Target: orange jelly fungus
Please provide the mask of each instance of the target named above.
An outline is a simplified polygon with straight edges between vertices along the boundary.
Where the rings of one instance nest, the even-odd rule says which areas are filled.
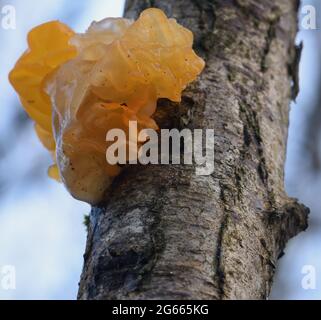
[[[35,129],[40,140],[51,153],[55,164],[49,168],[49,175],[57,180],[61,179],[74,198],[94,204],[102,200],[104,193],[121,170],[120,166],[107,164],[106,151],[111,142],[106,142],[106,134],[110,129],[117,128],[128,132],[129,120],[136,120],[138,124],[138,132],[143,129],[159,129],[151,116],[155,113],[157,98],[167,98],[176,102],[180,102],[182,89],[189,83],[194,80],[204,67],[204,61],[192,50],[193,34],[187,29],[178,24],[175,19],[168,19],[160,9],[146,9],[136,21],[120,18],[108,18],[98,22],[93,22],[85,34],[76,34],[65,25],[57,21],[48,22],[31,30],[28,36],[29,49],[22,55],[9,75],[11,83],[20,96],[21,102],[26,111],[35,122]]]

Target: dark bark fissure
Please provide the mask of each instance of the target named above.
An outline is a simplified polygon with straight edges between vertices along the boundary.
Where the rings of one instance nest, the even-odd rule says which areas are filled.
[[[219,299],[225,298],[224,297],[224,292],[225,276],[224,269],[222,265],[223,245],[223,238],[224,234],[228,221],[228,213],[226,213],[223,217],[218,235],[217,243],[214,254],[215,254],[214,269],[214,273],[216,269],[216,273],[218,286]]]
[[[158,7],[194,32],[194,49],[206,60],[206,67],[200,78],[185,90],[180,105],[162,99],[158,101],[157,121],[161,128],[215,128],[215,170],[211,176],[195,176],[194,166],[170,165],[128,166],[116,179],[103,204],[92,209],[83,271],[78,295],[79,299],[209,299],[266,298],[270,291],[277,258],[281,255],[287,240],[306,228],[308,209],[285,195],[283,182],[288,120],[288,108],[291,97],[295,97],[298,90],[297,68],[300,49],[294,46],[298,5],[297,0],[218,0],[204,1],[188,0],[148,1],[129,0],[126,5],[125,16],[135,19],[141,11],[149,7]]]

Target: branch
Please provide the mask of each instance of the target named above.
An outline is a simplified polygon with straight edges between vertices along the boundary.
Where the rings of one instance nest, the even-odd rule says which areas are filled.
[[[146,7],[152,6],[162,8],[167,15],[175,18],[182,24],[192,30],[195,36],[195,50],[206,60],[206,68],[200,78],[184,92],[182,103],[178,106],[163,100],[159,101],[158,121],[162,128],[215,128],[215,172],[209,176],[196,176],[193,166],[174,165],[129,166],[115,181],[105,203],[93,208],[91,213],[84,268],[80,284],[79,299],[224,299],[244,298],[259,299],[268,297],[271,286],[277,258],[281,255],[287,240],[306,228],[308,209],[286,195],[284,189],[284,167],[288,121],[288,109],[291,98],[291,85],[294,75],[292,66],[296,63],[297,56],[294,41],[297,29],[297,18],[298,1],[292,0],[194,1],[190,0],[150,1],[127,1],[126,16],[135,17]]]

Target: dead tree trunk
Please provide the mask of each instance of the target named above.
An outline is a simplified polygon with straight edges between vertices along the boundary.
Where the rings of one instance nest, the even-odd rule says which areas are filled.
[[[132,0],[127,2],[125,16],[135,18],[144,9],[151,6],[163,9],[168,16],[176,18],[180,23],[192,30],[195,36],[195,50],[206,60],[206,67],[200,78],[184,92],[182,103],[178,106],[163,100],[159,101],[158,121],[162,127],[215,128],[215,170],[211,176],[197,176],[193,167],[181,165],[153,165],[128,167],[116,181],[105,203],[92,209],[83,271],[80,284],[78,299],[266,299],[269,293],[277,259],[282,253],[287,240],[306,228],[308,209],[286,195],[284,189],[284,165],[287,135],[289,104],[297,92],[297,67],[299,49],[295,47],[294,41],[297,29],[297,12],[299,4],[297,0],[167,0]]]

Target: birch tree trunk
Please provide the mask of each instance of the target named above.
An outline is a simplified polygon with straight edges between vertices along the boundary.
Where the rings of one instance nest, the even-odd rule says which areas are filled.
[[[185,91],[180,106],[161,99],[156,117],[162,128],[215,128],[215,170],[211,176],[197,176],[192,165],[153,165],[128,167],[117,179],[103,204],[93,208],[90,217],[88,238],[78,299],[266,299],[271,287],[276,262],[289,238],[306,229],[308,209],[285,194],[284,187],[284,168],[290,99],[296,96],[298,89],[297,67],[300,50],[294,43],[297,30],[297,12],[299,4],[298,0],[167,0],[129,0],[125,12],[126,17],[134,18],[147,7],[158,7],[193,31],[195,38],[195,50],[206,60],[206,67],[200,78]]]

